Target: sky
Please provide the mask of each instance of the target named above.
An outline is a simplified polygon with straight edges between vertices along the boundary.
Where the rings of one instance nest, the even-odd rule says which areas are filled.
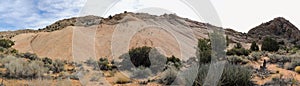
[[[0,0],[0,31],[12,30],[25,29],[37,29],[42,28],[55,22],[62,19],[78,16],[91,15],[95,15],[107,17],[109,15],[115,15],[113,14],[124,12],[124,10],[134,12],[147,12],[159,15],[165,13],[174,13],[179,16],[202,22],[211,23],[204,20],[206,18],[199,17],[197,13],[193,7],[189,4],[185,3],[184,0],[116,0],[115,4],[111,5],[104,5],[104,0]],[[234,29],[234,30],[242,32],[246,32],[252,28],[260,24],[271,20],[276,17],[283,17],[289,20],[298,27],[300,27],[300,12],[298,12],[300,5],[296,5],[300,2],[297,0],[210,0],[217,13],[218,16],[221,22],[221,27]],[[94,9],[103,9],[103,5],[105,7],[109,6],[109,10],[107,8],[104,14],[100,14]]]

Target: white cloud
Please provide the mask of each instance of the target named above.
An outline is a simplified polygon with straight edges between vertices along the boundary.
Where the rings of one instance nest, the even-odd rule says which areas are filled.
[[[0,29],[3,30],[11,30],[22,29],[26,28],[35,29],[42,28],[60,19],[67,18],[75,16],[77,16],[80,10],[84,5],[86,1],[87,0],[1,0],[0,3]]]

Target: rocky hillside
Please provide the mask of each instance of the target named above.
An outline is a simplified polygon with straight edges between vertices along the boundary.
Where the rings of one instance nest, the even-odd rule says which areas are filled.
[[[279,17],[267,22],[262,24],[250,30],[247,35],[249,35],[251,37],[256,39],[257,40],[263,39],[265,37],[271,37],[277,39],[277,41],[284,41],[285,43],[296,44],[296,45],[300,44],[300,33],[299,29],[290,22],[284,18],[283,17]]]
[[[18,35],[12,38],[15,42],[15,46],[12,46],[21,52],[32,52],[42,57],[48,57],[56,59],[75,60],[80,60],[82,61],[92,57],[95,58],[106,57],[110,59],[121,55],[128,52],[127,48],[128,49],[137,47],[146,46],[156,47],[160,49],[164,54],[168,56],[175,55],[175,56],[183,59],[187,59],[196,52],[194,47],[195,47],[197,43],[197,39],[204,38],[208,38],[208,34],[212,29],[213,27],[221,29],[220,27],[216,27],[212,25],[198,22],[183,18],[173,14],[168,14],[159,16],[142,13],[133,13],[129,12],[127,13],[123,13],[108,17],[109,18],[91,17],[82,17],[78,19],[74,18],[62,20],[55,23],[41,30],[37,33],[24,34]],[[116,51],[120,53],[112,53],[112,51]],[[121,46],[123,45],[129,45],[127,46]],[[131,38],[127,36],[132,36]]]
[[[56,59],[87,59],[91,57],[98,57],[96,58],[105,57],[112,58],[128,52],[126,49],[143,46],[159,47],[164,54],[169,56],[174,55],[177,57],[181,57],[184,59],[188,59],[189,55],[194,55],[195,48],[197,41],[196,39],[207,38],[212,28],[224,29],[224,28],[211,25],[212,24],[203,23],[180,17],[174,14],[167,14],[159,16],[147,14],[148,13],[138,13],[126,12],[105,18],[94,16],[77,17],[61,20],[42,29],[38,30],[34,30],[28,34],[21,34],[10,38],[16,42],[14,47],[21,52],[32,52],[42,57],[50,57]],[[285,41],[285,42],[290,43],[299,44],[300,32],[296,27],[284,18],[279,17],[271,21],[258,26],[252,29],[247,33],[238,32],[231,29],[225,29],[225,32],[231,42],[239,42],[247,44],[251,43],[253,41],[259,41],[268,36]],[[121,53],[112,53],[112,50],[120,52]],[[128,38],[127,36],[132,36],[132,38]],[[119,45],[116,47],[111,47],[115,45]],[[123,45],[128,45],[127,47],[121,46]],[[184,48],[179,48],[180,46]],[[128,43],[130,44],[123,44]]]

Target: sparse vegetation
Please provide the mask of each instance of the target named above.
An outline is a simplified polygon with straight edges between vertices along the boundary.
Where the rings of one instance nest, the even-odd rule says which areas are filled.
[[[276,40],[272,39],[273,38],[266,37],[263,41],[262,43],[261,50],[266,51],[275,52],[279,50],[279,45]]]
[[[226,64],[220,80],[218,84],[218,86],[252,86],[251,78],[251,74],[252,74],[251,70],[245,67],[239,66],[241,65]],[[198,75],[194,84],[194,86],[203,86],[205,79],[206,76],[209,69],[209,65],[200,65],[198,73]]]
[[[242,47],[243,46],[239,43],[237,43],[235,47],[233,48],[234,49],[228,50],[226,54],[229,55],[235,55],[242,56],[240,55],[248,56],[250,54],[250,50],[248,50]]]

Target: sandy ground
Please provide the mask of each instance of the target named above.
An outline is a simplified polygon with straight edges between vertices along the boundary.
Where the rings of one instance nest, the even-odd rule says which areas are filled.
[[[267,64],[267,69],[274,72],[279,71],[279,73],[272,74],[268,77],[264,79],[260,78],[261,77],[256,77],[252,78],[253,82],[254,80],[256,84],[261,85],[262,85],[269,81],[272,81],[272,78],[279,77],[280,77],[281,74],[283,76],[281,77],[286,79],[290,78],[293,78],[297,80],[298,81],[300,81],[300,74],[297,73],[293,71],[284,69],[283,68],[279,68],[277,64]],[[250,65],[251,65],[255,68],[259,68],[263,63],[263,59],[269,60],[268,59],[268,57],[263,57],[260,61],[256,62],[251,62]]]

